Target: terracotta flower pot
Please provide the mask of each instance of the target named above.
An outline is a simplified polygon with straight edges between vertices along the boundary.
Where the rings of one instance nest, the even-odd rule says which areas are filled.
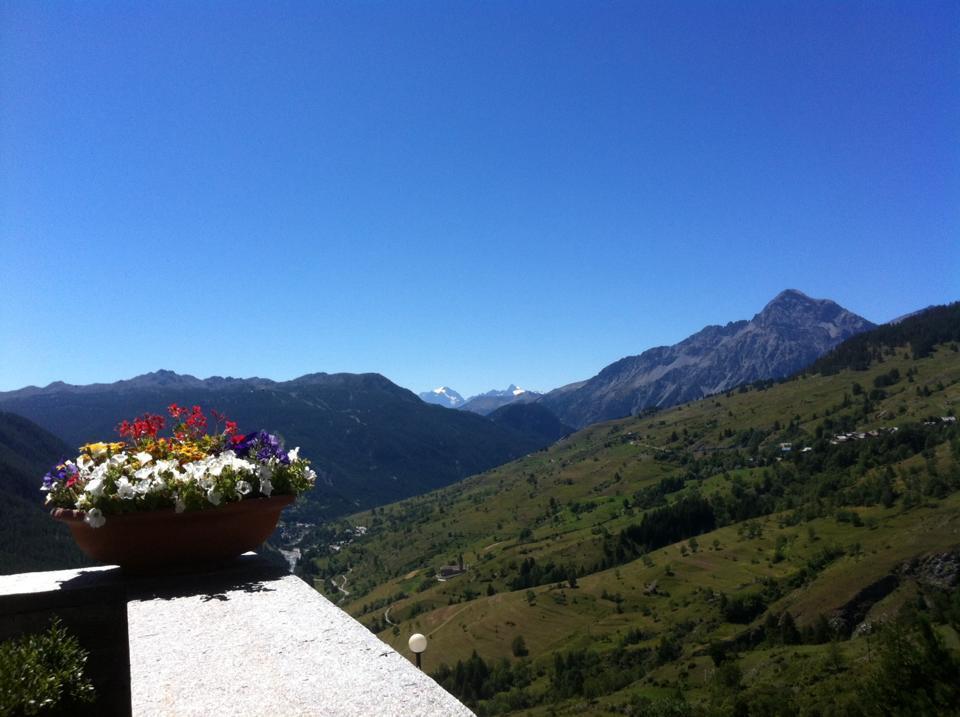
[[[295,499],[293,495],[278,495],[268,498],[248,499],[202,510],[177,513],[172,509],[107,516],[104,526],[92,528],[84,522],[85,512],[61,508],[50,511],[52,516],[68,525],[77,544],[84,553],[100,562],[118,565],[128,572],[142,573],[206,567],[236,557],[261,545],[275,528],[281,511]]]

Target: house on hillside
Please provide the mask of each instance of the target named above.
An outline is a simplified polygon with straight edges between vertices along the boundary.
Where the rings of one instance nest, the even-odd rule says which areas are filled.
[[[437,572],[437,577],[438,581],[444,581],[449,578],[451,578],[466,572],[467,568],[464,563],[462,554],[459,554],[457,564],[445,565],[440,567]]]
[[[442,581],[456,576],[466,572],[466,567],[462,565],[444,565],[439,568],[437,572],[438,580]]]

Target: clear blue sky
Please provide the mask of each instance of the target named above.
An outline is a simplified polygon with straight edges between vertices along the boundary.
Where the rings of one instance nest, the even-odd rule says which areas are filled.
[[[542,390],[587,377],[621,356],[678,340],[708,324],[748,318],[784,287],[830,298],[876,322],[960,296],[960,3],[945,2],[505,2],[8,2],[0,5],[0,390],[61,380],[76,383],[117,380],[162,367],[193,374],[290,378],[313,371],[376,371],[417,392],[447,383],[466,395],[513,382]]]

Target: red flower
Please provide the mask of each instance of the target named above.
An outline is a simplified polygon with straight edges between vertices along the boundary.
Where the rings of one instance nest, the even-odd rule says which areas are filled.
[[[159,432],[164,426],[165,420],[162,416],[147,414],[135,419],[132,423],[125,420],[118,425],[117,430],[120,435],[126,437],[137,440],[145,436],[156,437]]]
[[[207,420],[200,406],[195,404],[192,409],[191,415],[186,419],[185,423],[194,436],[199,436],[206,431]]]

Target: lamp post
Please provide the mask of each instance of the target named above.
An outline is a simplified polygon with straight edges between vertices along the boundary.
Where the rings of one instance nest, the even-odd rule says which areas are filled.
[[[416,657],[416,666],[422,670],[421,659],[422,653],[427,649],[427,639],[423,634],[415,633],[408,639],[408,645],[411,651],[415,653]]]

